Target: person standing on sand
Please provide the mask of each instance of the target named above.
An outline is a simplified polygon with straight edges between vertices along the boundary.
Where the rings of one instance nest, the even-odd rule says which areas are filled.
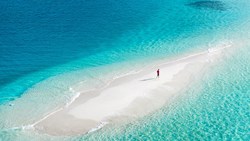
[[[160,72],[158,68],[157,73],[157,78],[159,78]]]

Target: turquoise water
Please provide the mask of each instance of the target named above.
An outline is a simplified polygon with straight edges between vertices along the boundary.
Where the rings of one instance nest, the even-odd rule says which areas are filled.
[[[1,15],[0,54],[0,140],[142,140],[249,140],[250,120],[249,105],[250,99],[249,94],[250,67],[248,62],[250,61],[249,53],[250,26],[249,22],[250,16],[249,4],[248,0],[206,1],[185,0],[167,1],[163,0],[157,1],[146,0],[142,1],[97,1],[46,1],[20,2],[6,1],[0,2]],[[20,127],[31,124],[38,120],[43,116],[57,108],[66,104],[77,93],[85,90],[102,87],[115,78],[142,69],[148,62],[200,50],[205,50],[216,45],[230,42],[239,48],[228,56],[204,76],[201,81],[194,84],[186,91],[180,94],[177,100],[149,115],[132,123],[119,126],[115,125],[90,134],[74,137],[53,137],[48,135],[40,134],[30,130],[21,129]]]
[[[231,63],[224,63],[221,66],[217,65],[216,69],[205,75],[201,82],[203,83],[198,83],[191,87],[186,92],[181,94],[178,98],[169,105],[164,107],[152,114],[135,122],[118,127],[108,128],[92,134],[75,139],[78,140],[209,140],[249,140],[250,138],[249,134],[250,126],[250,112],[249,107],[250,97],[249,99],[250,92],[249,88],[250,88],[249,78],[250,72],[248,60],[250,61],[248,54],[242,54],[242,51],[249,52],[249,44],[246,49],[241,49],[231,56],[224,59],[224,61]]]

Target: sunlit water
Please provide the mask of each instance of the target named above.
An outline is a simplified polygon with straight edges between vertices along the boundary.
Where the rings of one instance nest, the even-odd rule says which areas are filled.
[[[250,4],[247,0],[203,1],[187,0],[165,1],[137,1],[97,1],[38,1],[30,2],[12,1],[0,2],[1,12],[0,57],[0,140],[142,140],[249,140],[250,122],[249,114],[250,92],[250,62],[249,52],[250,45],[248,41],[250,37]],[[83,91],[106,86],[109,82],[118,77],[139,71],[150,62],[191,52],[207,49],[227,43],[233,43],[235,49],[203,76],[201,80],[196,82],[169,104],[147,116],[128,124],[107,126],[98,131],[75,137],[54,137],[29,130],[27,126],[33,123],[49,113],[71,101],[72,97]]]

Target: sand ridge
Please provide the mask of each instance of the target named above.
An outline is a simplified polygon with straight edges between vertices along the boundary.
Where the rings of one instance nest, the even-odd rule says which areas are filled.
[[[212,64],[221,57],[223,51],[226,47],[216,49],[210,49],[206,51],[190,55],[170,62],[146,69],[139,73],[119,78],[112,82],[109,86],[104,89],[96,90],[82,94],[71,104],[61,109],[40,121],[34,125],[35,129],[39,131],[54,135],[74,135],[87,133],[98,127],[114,120],[119,120],[120,117],[141,117],[161,107],[182,90],[193,81],[194,78],[199,76]],[[160,71],[160,78],[156,78],[156,71],[159,67]]]

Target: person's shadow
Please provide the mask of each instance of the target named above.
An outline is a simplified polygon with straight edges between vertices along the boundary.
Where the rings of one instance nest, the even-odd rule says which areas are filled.
[[[149,78],[140,80],[141,81],[148,81],[156,79],[157,78]]]

